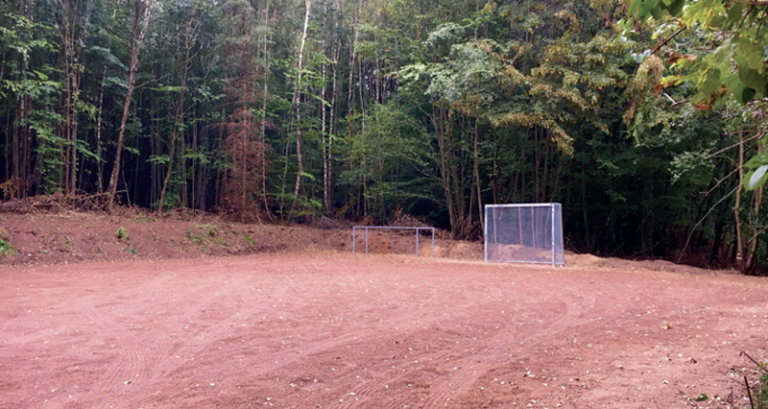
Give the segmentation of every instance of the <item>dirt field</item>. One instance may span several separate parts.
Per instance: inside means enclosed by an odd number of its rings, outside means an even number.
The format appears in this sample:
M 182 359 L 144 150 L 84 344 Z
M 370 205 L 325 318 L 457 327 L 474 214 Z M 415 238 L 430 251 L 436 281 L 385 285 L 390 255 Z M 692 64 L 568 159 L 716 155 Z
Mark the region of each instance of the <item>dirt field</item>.
M 742 373 L 750 373 L 753 366 L 738 354 L 744 350 L 759 361 L 767 359 L 768 287 L 765 279 L 690 269 L 676 272 L 649 270 L 656 265 L 624 263 L 619 269 L 607 262 L 561 267 L 507 265 L 395 255 L 364 255 L 323 250 L 242 256 L 1 267 L 0 272 L 0 408 L 235 408 L 258 407 L 299 408 L 506 408 L 522 407 L 611 408 L 675 408 L 744 405 Z M 711 398 L 703 403 L 694 401 L 702 392 Z

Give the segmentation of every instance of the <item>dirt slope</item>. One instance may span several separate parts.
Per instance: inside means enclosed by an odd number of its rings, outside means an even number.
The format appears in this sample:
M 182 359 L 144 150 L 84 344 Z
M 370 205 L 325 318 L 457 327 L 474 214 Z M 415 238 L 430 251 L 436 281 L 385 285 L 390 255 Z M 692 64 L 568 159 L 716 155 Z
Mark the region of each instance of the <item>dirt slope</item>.
M 64 211 L 57 213 L 12 214 L 6 213 L 0 214 L 0 238 L 14 247 L 5 257 L 0 252 L 0 265 L 43 264 L 101 261 L 170 259 L 315 250 L 352 251 L 352 225 L 321 229 L 302 226 L 287 226 L 272 224 L 246 224 L 226 222 L 212 215 L 204 215 L 192 218 L 172 216 L 158 219 L 154 215 L 137 212 L 122 216 Z M 371 232 L 369 239 L 369 251 L 381 254 L 415 254 L 415 238 L 412 231 L 398 232 Z M 437 237 L 435 255 L 439 257 L 482 260 L 482 243 L 454 241 Z M 422 235 L 420 239 L 420 254 L 427 256 L 431 255 L 431 236 Z M 357 240 L 358 251 L 364 252 L 365 245 L 362 233 Z

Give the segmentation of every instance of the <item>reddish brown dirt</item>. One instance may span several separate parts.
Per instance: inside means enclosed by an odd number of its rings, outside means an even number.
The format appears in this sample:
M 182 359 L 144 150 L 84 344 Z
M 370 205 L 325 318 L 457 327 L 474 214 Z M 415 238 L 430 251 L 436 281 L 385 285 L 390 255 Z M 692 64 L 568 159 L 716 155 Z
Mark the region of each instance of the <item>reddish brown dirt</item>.
M 768 286 L 764 279 L 696 270 L 660 271 L 664 266 L 592 260 L 590 266 L 555 268 L 544 266 L 507 265 L 395 255 L 352 254 L 347 250 L 276 253 L 220 258 L 152 260 L 2 267 L 0 271 L 0 408 L 235 408 L 258 407 L 299 408 L 509 408 L 521 407 L 616 408 L 670 408 L 699 407 L 730 406 L 728 399 L 743 403 L 741 372 L 753 367 L 738 354 L 745 350 L 758 360 L 767 360 Z M 703 392 L 714 399 L 701 403 L 693 400 Z
M 139 210 L 122 209 L 122 216 L 66 211 L 55 213 L 32 213 L 22 214 L 0 213 L 0 238 L 15 247 L 6 255 L 0 254 L 0 265 L 49 264 L 101 261 L 170 259 L 253 254 L 268 252 L 327 250 L 352 251 L 352 224 L 341 223 L 336 227 L 321 229 L 299 226 L 232 223 L 207 214 L 191 217 L 173 213 L 162 218 Z M 415 254 L 414 231 L 371 231 L 369 239 L 369 251 L 382 254 Z M 436 238 L 435 256 L 440 257 L 483 260 L 483 243 L 448 240 L 444 232 Z M 420 254 L 427 255 L 431 253 L 431 236 L 422 235 L 420 239 Z M 361 232 L 357 239 L 358 252 L 365 252 L 364 236 Z M 117 237 L 120 227 L 126 236 Z

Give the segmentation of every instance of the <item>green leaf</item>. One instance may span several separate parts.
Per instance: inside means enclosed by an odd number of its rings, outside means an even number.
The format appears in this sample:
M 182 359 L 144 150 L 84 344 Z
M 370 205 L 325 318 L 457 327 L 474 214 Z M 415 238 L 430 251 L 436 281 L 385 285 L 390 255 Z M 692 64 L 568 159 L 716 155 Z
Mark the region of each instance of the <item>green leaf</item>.
M 666 8 L 667 8 L 668 12 L 674 17 L 675 17 L 679 16 L 682 11 L 685 4 L 685 0 L 672 0 L 670 4 L 668 4 Z
M 754 89 L 763 89 L 766 83 L 765 78 L 759 74 L 756 70 L 740 65 L 739 68 L 739 78 L 745 85 Z
M 643 1 L 641 0 L 634 0 L 630 5 L 630 6 L 627 13 L 629 16 L 633 16 L 636 11 L 640 9 L 638 8 L 642 5 Z
M 316 180 L 315 176 L 309 173 L 303 172 L 298 173 L 303 177 L 305 177 L 312 181 L 314 181 Z
M 147 160 L 148 162 L 153 163 L 166 165 L 168 164 L 170 160 L 170 156 L 168 155 L 151 155 Z
M 750 171 L 746 176 L 747 181 L 746 190 L 753 190 L 758 187 L 764 184 L 768 176 L 768 165 L 763 165 L 753 171 Z
M 664 16 L 666 14 L 666 10 L 661 2 L 657 2 L 656 6 L 652 7 L 650 11 L 653 18 L 657 20 L 661 20 Z
M 746 100 L 743 99 L 746 97 L 751 97 L 748 91 L 746 94 L 744 90 L 751 89 L 744 84 L 736 73 L 730 76 L 726 79 L 725 84 L 737 100 L 742 103 L 745 103 L 752 99 Z
M 731 3 L 731 7 L 729 9 L 727 14 L 728 18 L 723 28 L 729 30 L 733 28 L 737 24 L 739 24 L 743 16 L 744 5 L 739 3 Z
M 744 167 L 748 169 L 754 169 L 768 163 L 768 152 L 763 152 L 756 155 L 751 158 L 745 163 Z
M 753 100 L 756 94 L 755 90 L 749 87 L 745 87 L 742 91 L 739 100 L 741 103 L 745 104 Z
M 699 84 L 698 88 L 700 93 L 704 98 L 708 97 L 713 94 L 718 92 L 718 88 L 722 85 L 721 75 L 721 71 L 718 69 L 711 69 L 707 71 L 707 72 L 703 81 Z

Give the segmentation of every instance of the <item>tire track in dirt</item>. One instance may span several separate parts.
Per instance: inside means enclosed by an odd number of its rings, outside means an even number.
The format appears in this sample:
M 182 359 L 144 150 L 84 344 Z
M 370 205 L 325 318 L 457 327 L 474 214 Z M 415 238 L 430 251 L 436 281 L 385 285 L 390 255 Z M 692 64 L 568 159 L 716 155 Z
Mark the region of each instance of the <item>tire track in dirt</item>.
M 120 288 L 114 289 L 114 285 L 106 287 L 100 291 L 91 293 L 86 297 L 80 297 L 73 303 L 72 308 L 79 316 L 83 317 L 83 322 L 101 329 L 99 333 L 108 334 L 111 339 L 105 339 L 104 348 L 115 362 L 107 367 L 107 371 L 101 374 L 91 388 L 99 398 L 94 404 L 103 405 L 131 391 L 126 389 L 127 385 L 140 383 L 146 376 L 151 362 L 151 347 L 163 347 L 165 343 L 152 338 L 150 343 L 141 336 L 151 325 L 147 324 L 145 315 L 129 308 L 142 308 L 148 297 L 141 288 L 164 287 L 174 277 L 170 275 L 153 276 L 149 282 L 132 282 L 121 275 L 118 269 L 114 276 L 121 284 Z M 78 355 L 79 360 L 85 359 L 86 363 L 89 359 Z M 121 402 L 116 407 L 122 407 Z
M 397 321 L 402 323 L 407 337 L 391 337 L 382 343 L 386 345 L 396 343 L 415 345 L 417 340 L 430 339 L 434 338 L 434 331 L 440 331 L 451 336 L 446 340 L 441 337 L 442 347 L 453 346 L 455 342 L 466 341 L 469 337 L 462 333 L 444 329 L 450 327 L 449 323 L 454 323 L 453 319 L 436 314 L 426 318 L 417 315 L 418 308 L 410 308 L 404 317 L 398 317 Z M 375 399 L 377 391 L 384 391 L 397 384 L 407 385 L 416 383 L 408 380 L 422 378 L 415 373 L 425 370 L 425 362 L 439 362 L 443 354 L 435 354 L 435 347 L 430 351 L 418 353 L 409 348 L 408 355 L 403 355 L 404 359 L 409 359 L 412 364 L 420 363 L 417 368 L 405 369 L 398 365 L 390 365 L 385 369 L 383 363 L 379 369 L 383 374 L 368 382 L 356 392 L 356 397 L 360 399 L 371 400 Z M 451 307 L 455 315 L 464 315 L 469 316 L 474 303 L 470 300 L 452 300 L 458 304 Z M 399 398 L 390 399 L 383 402 L 377 402 L 377 406 L 385 408 L 401 408 L 404 402 L 411 402 L 406 394 L 401 394 Z M 433 288 L 428 299 L 420 303 L 419 307 L 423 305 L 431 305 L 444 300 L 437 297 L 446 288 Z M 359 401 L 351 402 L 331 407 L 348 408 L 359 405 Z M 500 297 L 502 292 L 497 289 Z M 394 341 L 398 339 L 402 341 Z M 438 347 L 438 351 L 442 348 Z
M 462 359 L 466 366 L 454 377 L 450 383 L 443 383 L 437 386 L 425 403 L 426 407 L 442 406 L 453 400 L 454 402 L 469 391 L 474 384 L 487 373 L 502 366 L 503 361 L 507 360 L 507 354 L 501 350 L 508 350 L 517 356 L 524 356 L 527 350 L 546 343 L 558 337 L 564 332 L 578 324 L 577 312 L 564 301 L 565 311 L 555 320 L 549 319 L 545 322 L 549 324 L 543 329 L 539 328 L 533 333 L 527 332 L 508 340 L 505 331 L 500 331 L 484 343 L 492 346 L 474 357 L 469 357 Z M 529 291 L 526 296 L 531 302 L 540 303 L 542 298 L 539 291 Z M 585 299 L 587 305 L 594 306 L 595 298 Z
M 166 348 L 160 348 L 154 355 L 152 360 L 153 374 L 150 380 L 152 385 L 161 384 L 180 372 L 198 363 L 205 351 L 209 350 L 220 340 L 221 336 L 227 329 L 232 328 L 242 319 L 240 313 L 243 309 L 244 301 L 242 296 L 234 291 L 241 288 L 241 283 L 235 284 L 234 279 L 230 279 L 230 283 L 225 287 L 217 289 L 202 300 L 196 300 L 196 306 L 201 312 L 215 315 L 226 308 L 225 316 L 206 317 L 215 319 L 216 324 L 199 329 L 197 333 L 184 337 L 166 337 L 169 341 Z M 134 403 L 139 406 L 150 404 L 177 397 L 199 381 L 189 380 L 159 387 L 154 387 L 151 395 Z M 230 296 L 226 303 L 220 299 L 224 294 L 235 294 L 236 297 Z M 199 359 L 191 364 L 195 358 Z M 205 341 L 200 340 L 205 337 Z
M 362 333 L 358 332 L 357 335 L 348 335 L 344 333 L 314 343 L 308 350 L 305 345 L 300 354 L 289 351 L 278 355 L 281 364 L 270 368 L 261 368 L 255 373 L 262 374 L 272 373 L 273 374 L 301 372 L 301 365 L 307 361 L 314 362 L 333 362 L 337 367 L 335 372 L 340 372 L 343 362 L 334 361 L 336 356 L 347 356 L 353 353 L 351 349 L 359 350 L 361 345 L 365 345 L 371 340 L 377 340 L 382 334 L 375 328 L 370 328 Z M 405 332 L 411 332 L 423 324 L 414 319 L 419 309 L 402 307 L 400 311 L 405 313 L 396 317 L 398 322 L 406 323 L 406 325 L 398 325 Z M 352 292 L 367 293 L 370 282 L 359 280 L 360 282 Z M 429 296 L 421 300 L 424 305 L 430 303 L 438 291 L 431 291 Z M 364 321 L 363 317 L 353 315 L 351 319 L 356 322 L 360 319 Z M 366 350 L 366 356 L 374 355 Z M 344 283 L 340 283 L 341 288 L 348 285 Z M 249 374 L 254 374 L 254 370 L 250 369 Z M 402 319 L 403 314 L 409 319 Z M 343 378 L 342 374 L 333 373 Z M 314 373 L 306 376 L 314 377 Z M 349 383 L 351 388 L 354 382 Z M 402 297 L 398 300 L 405 301 Z M 340 293 L 336 295 L 341 297 Z M 350 351 L 345 352 L 348 348 Z
M 257 291 L 256 286 L 263 289 L 265 283 L 258 281 L 258 271 L 243 278 L 236 280 L 232 277 L 228 286 L 216 289 L 215 292 L 221 294 L 237 294 L 237 308 L 224 319 L 218 317 L 218 325 L 206 328 L 206 337 L 211 340 L 204 343 L 197 343 L 198 337 L 193 337 L 196 342 L 186 344 L 176 353 L 197 356 L 201 356 L 206 350 L 215 349 L 220 343 L 235 342 L 240 336 L 233 338 L 234 334 L 226 335 L 234 328 L 239 328 L 242 321 L 254 316 L 275 314 L 273 306 L 280 302 L 291 285 L 283 283 L 277 286 L 271 291 Z M 304 348 L 303 354 L 290 350 L 272 356 L 282 364 L 277 365 L 266 362 L 254 365 L 250 363 L 248 372 L 249 376 L 254 376 L 267 373 L 278 368 L 283 367 L 312 353 L 316 350 Z M 187 381 L 163 387 L 152 396 L 136 403 L 140 405 L 156 403 L 169 399 L 173 399 L 199 383 L 188 377 Z M 225 393 L 242 383 L 242 380 L 230 379 L 226 375 L 224 380 L 216 382 L 217 394 Z M 165 365 L 168 374 L 177 372 L 188 366 L 188 362 L 183 361 L 177 364 Z M 212 309 L 211 304 L 220 300 L 213 300 L 209 297 L 201 309 L 207 311 Z M 348 338 L 354 338 L 354 335 L 344 335 L 344 337 L 331 340 L 331 342 L 346 342 Z M 253 305 L 251 308 L 245 309 L 243 307 Z M 255 331 L 253 326 L 248 327 Z
M 430 349 L 428 345 L 422 353 L 409 349 L 407 357 L 410 365 L 403 369 L 404 364 L 392 365 L 381 363 L 373 367 L 379 372 L 375 378 L 365 382 L 363 386 L 355 387 L 353 381 L 341 381 L 345 389 L 354 389 L 354 399 L 334 400 L 331 407 L 343 409 L 359 406 L 365 408 L 364 402 L 376 399 L 376 406 L 386 408 L 400 408 L 409 403 L 413 404 L 411 395 L 404 392 L 393 398 L 384 399 L 380 396 L 383 391 L 394 390 L 397 384 L 404 390 L 419 390 L 419 394 L 431 396 L 433 403 L 448 395 L 455 389 L 455 385 L 463 383 L 467 369 L 475 369 L 477 356 L 471 356 L 455 359 L 449 362 L 450 366 L 457 365 L 453 371 L 431 367 L 437 364 L 446 362 L 443 352 L 450 349 L 458 343 L 480 344 L 480 341 L 473 340 L 471 334 L 453 331 L 449 329 L 456 321 L 439 315 L 420 320 L 412 314 L 407 314 L 408 319 L 415 320 L 406 338 L 390 337 L 385 340 L 377 339 L 379 344 L 389 344 L 401 342 L 405 345 L 416 345 L 420 339 L 428 339 L 434 343 L 437 337 L 439 345 Z M 453 306 L 454 314 L 466 316 L 469 321 L 474 313 L 484 309 L 485 304 L 479 308 L 473 302 L 464 302 L 461 307 Z M 501 299 L 502 293 L 498 287 L 486 292 L 486 299 Z M 432 372 L 434 379 L 424 379 L 423 372 Z M 501 322 L 496 332 L 502 332 L 505 328 Z M 443 332 L 443 336 L 435 337 L 435 331 Z M 500 346 L 488 352 L 492 355 Z M 435 289 L 432 294 L 440 293 L 440 289 Z M 407 320 L 397 317 L 399 322 Z
M 143 350 L 144 343 L 135 336 L 131 331 L 113 322 L 109 322 L 107 318 L 100 314 L 94 313 L 92 309 L 88 308 L 84 315 L 90 319 L 97 327 L 101 328 L 101 332 L 110 334 L 114 339 L 114 343 L 110 345 L 110 351 L 116 355 L 116 362 L 108 367 L 109 371 L 99 378 L 93 389 L 98 391 L 98 395 L 102 397 L 100 405 L 106 403 L 105 399 L 120 395 L 119 386 L 140 381 L 146 372 L 147 364 Z
M 314 317 L 309 313 L 319 307 L 315 305 L 317 299 L 327 296 L 331 291 L 318 286 L 295 286 L 293 275 L 288 275 L 281 283 L 268 292 L 270 296 L 262 301 L 264 309 L 253 313 L 253 315 L 280 315 L 278 322 L 280 326 L 272 337 L 265 340 L 274 343 L 290 334 L 297 334 L 289 328 L 293 325 L 306 325 L 306 321 Z M 318 335 L 318 339 L 302 346 L 298 350 L 294 347 L 281 351 L 272 352 L 270 356 L 275 362 L 263 363 L 249 366 L 247 378 L 260 377 L 275 378 L 272 374 L 283 374 L 296 366 L 301 366 L 301 362 L 324 352 L 335 346 L 356 342 L 362 335 L 346 332 L 332 332 L 331 333 Z M 231 378 L 222 383 L 222 387 L 219 393 L 221 395 L 244 385 L 248 381 Z M 293 299 L 287 304 L 283 304 L 289 289 L 294 293 L 304 292 L 307 296 L 299 300 Z M 263 298 L 265 291 L 257 292 L 250 286 L 248 291 Z M 305 264 L 297 264 L 298 267 L 307 268 Z M 310 274 L 318 267 L 308 269 Z M 341 286 L 347 285 L 342 282 Z M 340 297 L 341 293 L 335 294 Z

